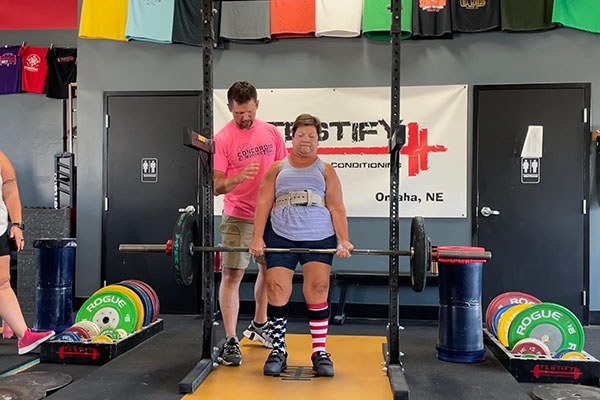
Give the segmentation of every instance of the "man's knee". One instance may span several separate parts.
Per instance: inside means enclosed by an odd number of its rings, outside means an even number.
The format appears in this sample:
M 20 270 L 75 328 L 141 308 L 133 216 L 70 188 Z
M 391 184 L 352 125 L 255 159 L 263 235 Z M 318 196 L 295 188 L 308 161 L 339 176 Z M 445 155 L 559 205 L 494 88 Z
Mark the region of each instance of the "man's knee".
M 221 281 L 222 279 L 222 284 L 225 284 L 229 286 L 239 286 L 242 280 L 245 270 L 242 269 L 224 268 L 223 267 Z

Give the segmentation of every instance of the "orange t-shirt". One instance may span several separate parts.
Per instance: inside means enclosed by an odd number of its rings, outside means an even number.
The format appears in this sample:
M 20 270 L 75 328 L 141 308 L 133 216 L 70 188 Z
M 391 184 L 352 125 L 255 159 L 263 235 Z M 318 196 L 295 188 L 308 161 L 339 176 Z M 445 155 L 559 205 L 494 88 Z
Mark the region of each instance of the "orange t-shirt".
M 271 10 L 271 35 L 273 39 L 282 38 L 315 37 L 316 25 L 315 0 L 271 0 L 270 4 Z

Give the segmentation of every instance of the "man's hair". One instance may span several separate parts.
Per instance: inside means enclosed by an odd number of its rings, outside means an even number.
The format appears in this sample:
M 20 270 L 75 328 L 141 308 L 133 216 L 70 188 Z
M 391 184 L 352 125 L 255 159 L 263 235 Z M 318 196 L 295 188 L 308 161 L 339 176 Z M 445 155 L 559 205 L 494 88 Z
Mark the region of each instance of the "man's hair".
M 248 102 L 251 100 L 257 100 L 257 93 L 256 89 L 250 82 L 244 81 L 238 81 L 233 84 L 228 90 L 227 95 L 228 104 L 232 104 L 234 100 L 237 104 L 243 104 Z
M 299 115 L 296 119 L 293 125 L 292 130 L 292 137 L 293 137 L 297 129 L 302 126 L 314 126 L 319 136 L 321 132 L 321 123 L 318 117 L 305 113 Z

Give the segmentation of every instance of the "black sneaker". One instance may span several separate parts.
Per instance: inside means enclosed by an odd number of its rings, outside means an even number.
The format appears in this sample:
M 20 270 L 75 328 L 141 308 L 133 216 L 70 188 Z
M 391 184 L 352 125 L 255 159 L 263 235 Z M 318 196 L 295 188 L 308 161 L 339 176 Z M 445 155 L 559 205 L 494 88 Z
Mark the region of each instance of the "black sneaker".
M 221 355 L 218 359 L 220 363 L 226 366 L 240 366 L 242 363 L 242 356 L 239 342 L 237 337 L 231 337 L 225 341 Z
M 283 353 L 278 350 L 272 350 L 267 359 L 264 366 L 264 375 L 269 376 L 279 376 L 287 367 L 287 353 Z
M 311 358 L 313 366 L 313 369 L 317 376 L 323 376 L 330 377 L 334 376 L 334 371 L 333 364 L 330 358 L 330 354 L 323 351 L 319 351 L 314 355 Z
M 273 348 L 272 340 L 269 334 L 270 324 L 268 321 L 263 327 L 259 328 L 255 326 L 254 321 L 252 321 L 246 330 L 243 332 L 244 336 L 253 341 L 256 341 L 260 343 L 265 347 L 269 348 Z

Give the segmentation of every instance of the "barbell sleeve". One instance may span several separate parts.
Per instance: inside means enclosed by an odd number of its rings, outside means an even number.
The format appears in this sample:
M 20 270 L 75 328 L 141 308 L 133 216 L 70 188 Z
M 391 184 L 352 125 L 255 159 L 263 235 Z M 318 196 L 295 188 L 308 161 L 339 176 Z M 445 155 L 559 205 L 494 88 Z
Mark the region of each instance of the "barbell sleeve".
M 119 251 L 125 253 L 166 253 L 166 245 L 162 244 L 119 244 Z
M 467 251 L 443 250 L 436 252 L 438 259 L 460 259 L 491 260 L 491 252 L 487 251 L 481 252 Z M 154 244 L 122 244 L 118 247 L 120 252 L 144 252 L 155 253 L 166 252 L 166 245 Z M 290 249 L 284 248 L 266 248 L 262 251 L 266 253 L 285 253 L 308 254 L 335 254 L 338 250 L 333 248 L 327 249 L 295 248 Z M 412 250 L 388 250 L 366 249 L 353 249 L 350 254 L 363 255 L 400 256 L 413 256 Z M 192 246 L 194 252 L 248 252 L 248 248 L 242 247 L 232 247 L 218 246 L 214 247 Z

